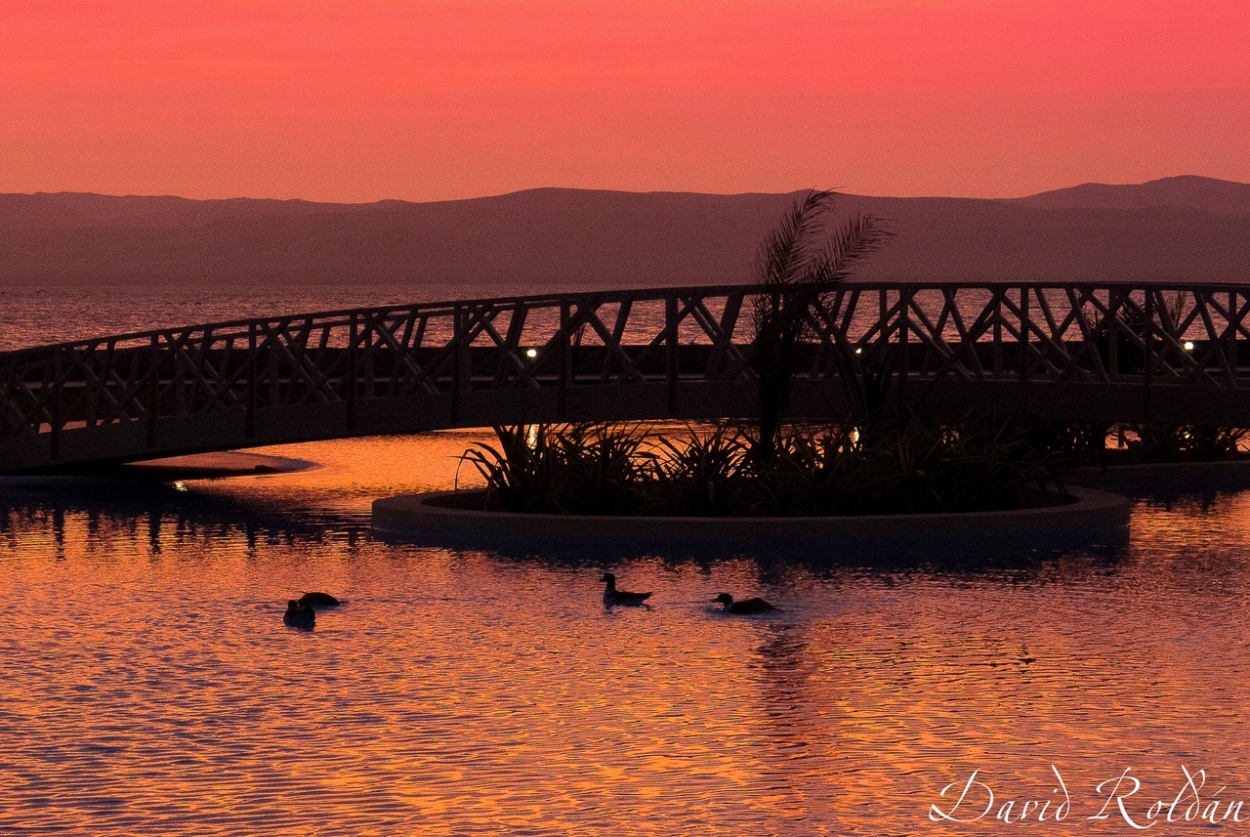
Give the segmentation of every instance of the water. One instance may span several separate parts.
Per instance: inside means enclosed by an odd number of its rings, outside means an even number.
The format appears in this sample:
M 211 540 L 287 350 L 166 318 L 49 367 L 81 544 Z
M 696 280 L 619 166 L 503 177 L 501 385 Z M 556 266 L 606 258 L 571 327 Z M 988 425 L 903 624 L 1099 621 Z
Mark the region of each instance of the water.
M 735 554 L 503 554 L 379 540 L 368 532 L 368 503 L 375 497 L 472 481 L 454 457 L 481 435 L 459 432 L 288 446 L 263 452 L 321 463 L 314 471 L 166 484 L 86 478 L 0 479 L 0 822 L 2 835 L 850 834 L 1132 833 L 1148 820 L 1151 802 L 1181 800 L 1156 834 L 1217 829 L 1183 819 L 1193 808 L 1182 770 L 1206 772 L 1200 802 L 1250 800 L 1246 708 L 1250 703 L 1250 493 L 1137 499 L 1129 542 L 1117 548 L 1002 555 L 989 564 L 942 567 L 896 554 L 853 564 Z M 996 793 L 994 811 L 970 825 L 931 822 L 931 805 L 946 810 L 973 772 Z M 1064 821 L 1007 825 L 991 819 L 1008 799 L 1058 803 L 1054 766 L 1072 799 Z M 317 588 L 348 600 L 305 634 L 280 623 L 286 599 Z M 613 570 L 623 588 L 655 591 L 651 609 L 603 609 L 598 577 Z M 730 618 L 709 602 L 720 591 L 764 596 L 784 609 L 762 617 Z M 1094 788 L 1128 769 L 1143 785 L 1105 820 L 1092 820 L 1110 791 Z M 972 818 L 988 800 L 979 784 L 956 816 Z
M 944 786 L 977 771 L 1002 794 L 1052 798 L 1051 764 L 1059 768 L 1073 799 L 1070 819 L 1047 830 L 1128 833 L 1123 820 L 1087 821 L 1098 810 L 1092 786 L 1131 767 L 1151 797 L 1171 800 L 1182 787 L 1181 765 L 1206 772 L 1224 800 L 1250 798 L 1246 736 L 1250 494 L 1137 502 L 1130 543 L 1120 550 L 1008 556 L 992 567 L 952 570 L 891 559 L 891 569 L 728 556 L 516 556 L 379 541 L 367 531 L 368 500 L 403 489 L 449 487 L 470 432 L 286 446 L 277 453 L 326 463 L 312 471 L 160 486 L 75 479 L 4 479 L 0 520 L 0 586 L 8 601 L 0 621 L 0 833 L 5 834 L 791 834 L 899 834 L 958 830 L 926 818 Z M 306 634 L 281 626 L 285 599 L 310 589 L 326 589 L 349 601 Z M 652 609 L 603 610 L 597 577 L 608 568 L 627 588 L 655 590 Z M 721 590 L 773 599 L 784 610 L 762 617 L 730 619 L 708 601 Z

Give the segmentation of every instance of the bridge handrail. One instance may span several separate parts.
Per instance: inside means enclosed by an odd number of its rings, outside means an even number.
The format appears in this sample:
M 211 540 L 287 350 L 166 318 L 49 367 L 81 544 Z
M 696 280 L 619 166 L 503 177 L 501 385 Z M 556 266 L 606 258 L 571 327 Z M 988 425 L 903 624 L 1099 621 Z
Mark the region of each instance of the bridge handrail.
M 174 333 L 219 332 L 293 320 L 311 320 L 320 324 L 336 324 L 336 320 L 345 324 L 352 315 L 380 315 L 402 311 L 419 311 L 430 315 L 451 314 L 457 307 L 506 306 L 526 305 L 530 307 L 588 300 L 607 301 L 664 299 L 674 294 L 695 292 L 707 296 L 718 296 L 741 292 L 749 295 L 763 291 L 765 286 L 752 284 L 719 284 L 713 285 L 654 287 L 624 290 L 594 290 L 461 299 L 432 302 L 413 302 L 243 318 L 129 332 L 0 351 L 0 359 L 32 352 L 89 348 L 104 342 L 139 342 Z
M 0 360 L 9 360 L 26 355 L 94 348 L 103 344 L 139 343 L 176 333 L 186 335 L 211 332 L 219 336 L 229 336 L 232 329 L 237 330 L 233 336 L 245 336 L 248 328 L 286 321 L 310 321 L 322 326 L 346 324 L 353 315 L 375 317 L 402 311 L 418 312 L 432 316 L 452 314 L 456 308 L 491 306 L 499 307 L 520 306 L 531 308 L 593 300 L 603 303 L 656 300 L 692 293 L 707 297 L 738 295 L 747 297 L 766 292 L 769 288 L 760 284 L 718 284 L 706 285 L 649 287 L 621 290 L 592 290 L 425 302 L 400 303 L 352 308 L 345 308 L 208 322 L 98 336 L 54 343 L 0 350 Z M 1042 291 L 1173 292 L 1207 294 L 1242 291 L 1250 294 L 1250 287 L 1226 283 L 1187 283 L 1165 280 L 1094 282 L 1065 282 L 1058 280 L 1030 282 L 967 282 L 956 280 L 917 282 L 845 280 L 834 287 L 838 291 L 865 291 L 904 292 L 976 290 L 995 291 L 1010 287 L 1022 291 Z

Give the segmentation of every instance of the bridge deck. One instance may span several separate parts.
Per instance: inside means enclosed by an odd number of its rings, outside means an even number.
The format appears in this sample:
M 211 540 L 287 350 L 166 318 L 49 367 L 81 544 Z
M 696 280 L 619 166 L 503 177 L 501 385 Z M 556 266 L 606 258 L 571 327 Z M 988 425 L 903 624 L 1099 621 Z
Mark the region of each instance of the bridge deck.
M 757 410 L 750 341 L 751 301 L 759 287 L 725 286 L 510 298 L 310 314 L 159 330 L 0 353 L 0 472 L 96 461 L 121 460 L 346 436 L 536 421 L 746 417 Z M 813 309 L 792 406 L 795 415 L 818 418 L 841 415 L 847 408 L 843 378 L 884 364 L 896 372 L 889 398 L 923 411 L 953 412 L 988 403 L 1066 420 L 1250 425 L 1250 289 L 1166 285 L 895 285 L 843 283 Z

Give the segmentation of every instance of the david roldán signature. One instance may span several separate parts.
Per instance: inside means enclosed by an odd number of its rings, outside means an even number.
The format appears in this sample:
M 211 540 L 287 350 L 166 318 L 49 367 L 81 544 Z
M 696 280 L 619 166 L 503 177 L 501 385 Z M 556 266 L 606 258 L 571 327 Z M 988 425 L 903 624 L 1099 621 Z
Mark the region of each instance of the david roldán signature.
M 1120 774 L 1096 784 L 1094 805 L 1099 805 L 1097 812 L 1085 817 L 1090 820 L 1121 820 L 1135 830 L 1145 830 L 1161 823 L 1204 822 L 1211 824 L 1250 822 L 1250 814 L 1243 816 L 1244 800 L 1220 799 L 1226 787 L 1206 792 L 1207 778 L 1205 768 L 1192 772 L 1184 765 L 1180 766 L 1184 781 L 1173 797 L 1151 799 L 1148 794 L 1137 795 L 1144 785 L 1127 767 Z M 928 817 L 933 822 L 967 823 L 990 819 L 1007 824 L 1025 822 L 1062 822 L 1073 812 L 1073 802 L 1066 783 L 1058 768 L 1052 764 L 1051 769 L 1058 784 L 1047 798 L 1003 798 L 986 782 L 978 778 L 980 770 L 974 770 L 964 783 L 952 782 L 940 791 L 941 802 L 930 806 Z

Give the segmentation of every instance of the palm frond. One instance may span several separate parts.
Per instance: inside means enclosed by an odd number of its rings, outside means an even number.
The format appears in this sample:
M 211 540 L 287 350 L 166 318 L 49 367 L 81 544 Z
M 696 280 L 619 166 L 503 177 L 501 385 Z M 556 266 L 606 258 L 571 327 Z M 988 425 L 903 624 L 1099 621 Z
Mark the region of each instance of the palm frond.
M 813 261 L 819 254 L 818 236 L 823 225 L 823 216 L 832 204 L 833 192 L 812 190 L 794 204 L 775 228 L 768 234 L 757 254 L 756 271 L 760 283 L 775 286 L 786 286 L 802 280 Z
M 823 251 L 816 261 L 809 280 L 819 285 L 828 285 L 848 278 L 858 262 L 878 251 L 893 234 L 888 227 L 888 222 L 871 214 L 855 216 L 847 221 L 830 235 Z

